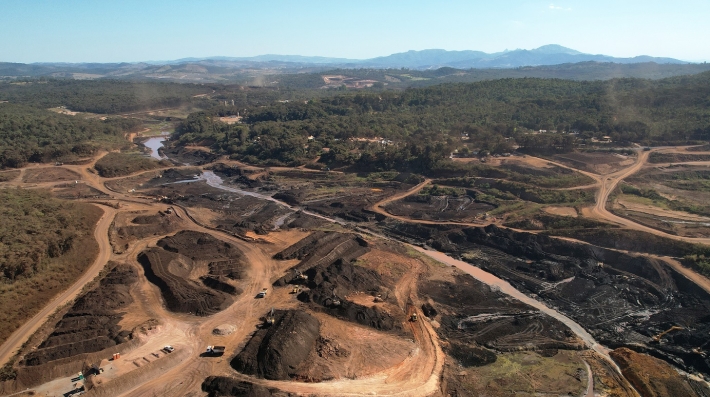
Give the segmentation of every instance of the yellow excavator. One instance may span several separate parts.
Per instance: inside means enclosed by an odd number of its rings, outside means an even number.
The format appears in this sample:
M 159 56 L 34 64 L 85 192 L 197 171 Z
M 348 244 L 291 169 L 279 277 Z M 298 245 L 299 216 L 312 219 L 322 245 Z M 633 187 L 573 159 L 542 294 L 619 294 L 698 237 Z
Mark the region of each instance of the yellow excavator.
M 678 326 L 673 326 L 667 330 L 656 335 L 652 337 L 652 340 L 655 342 L 660 342 L 661 338 L 672 331 L 682 330 L 685 328 Z

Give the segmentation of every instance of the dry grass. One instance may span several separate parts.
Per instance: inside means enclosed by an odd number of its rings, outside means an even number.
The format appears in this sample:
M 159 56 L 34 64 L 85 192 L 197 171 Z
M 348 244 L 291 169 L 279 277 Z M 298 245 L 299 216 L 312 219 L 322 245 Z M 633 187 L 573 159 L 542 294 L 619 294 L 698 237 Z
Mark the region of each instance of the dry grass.
M 98 244 L 93 237 L 92 230 L 86 230 L 79 239 L 74 242 L 72 248 L 59 257 L 51 258 L 41 270 L 31 276 L 17 280 L 9 284 L 0 284 L 0 305 L 3 309 L 0 313 L 0 343 L 4 342 L 21 324 L 31 317 L 56 295 L 78 278 L 90 265 L 98 253 Z M 103 213 L 100 209 L 90 204 L 76 203 L 77 206 L 83 206 L 82 210 L 87 218 L 86 225 L 95 225 Z

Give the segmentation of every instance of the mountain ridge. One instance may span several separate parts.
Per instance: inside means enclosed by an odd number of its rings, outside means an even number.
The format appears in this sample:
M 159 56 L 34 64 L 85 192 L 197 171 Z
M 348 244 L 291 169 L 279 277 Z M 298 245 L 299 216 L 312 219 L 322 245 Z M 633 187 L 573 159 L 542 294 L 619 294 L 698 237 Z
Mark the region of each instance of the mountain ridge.
M 357 59 L 317 56 L 266 54 L 248 57 L 213 56 L 209 57 L 189 57 L 172 60 L 154 61 L 100 63 L 96 62 L 69 63 L 63 62 L 37 62 L 23 65 L 61 66 L 80 65 L 92 66 L 125 65 L 170 65 L 211 62 L 217 64 L 269 64 L 278 63 L 296 66 L 336 66 L 346 68 L 388 68 L 433 69 L 442 67 L 469 68 L 512 68 L 528 66 L 544 66 L 593 61 L 625 64 L 651 62 L 662 64 L 682 64 L 693 63 L 672 58 L 643 55 L 632 57 L 616 57 L 600 54 L 588 54 L 556 44 L 548 44 L 531 50 L 519 49 L 490 53 L 473 50 L 452 50 L 436 49 L 414 50 L 366 59 Z

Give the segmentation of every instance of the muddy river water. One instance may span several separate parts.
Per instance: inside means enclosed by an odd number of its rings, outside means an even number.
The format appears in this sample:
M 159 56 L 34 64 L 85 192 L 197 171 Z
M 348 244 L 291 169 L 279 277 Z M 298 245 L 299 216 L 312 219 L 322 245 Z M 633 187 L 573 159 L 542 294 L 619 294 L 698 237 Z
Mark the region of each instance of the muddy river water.
M 168 138 L 169 133 L 163 133 L 163 136 L 154 137 L 150 138 L 143 143 L 144 146 L 151 149 L 151 157 L 160 160 L 167 158 L 159 154 L 159 149 L 164 146 L 163 142 Z

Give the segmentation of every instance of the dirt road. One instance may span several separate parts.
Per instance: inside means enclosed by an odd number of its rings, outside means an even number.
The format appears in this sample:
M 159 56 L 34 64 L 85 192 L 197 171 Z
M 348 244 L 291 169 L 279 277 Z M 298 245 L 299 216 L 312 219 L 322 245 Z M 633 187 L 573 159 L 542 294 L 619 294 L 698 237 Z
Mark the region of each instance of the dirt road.
M 111 253 L 111 248 L 108 239 L 108 230 L 117 211 L 110 207 L 99 207 L 104 210 L 104 214 L 99 221 L 94 232 L 94 236 L 99 244 L 99 254 L 92 264 L 82 276 L 67 289 L 56 297 L 39 312 L 14 332 L 0 347 L 0 366 L 4 365 L 19 349 L 24 343 L 58 308 L 74 299 L 82 290 L 84 286 L 96 277 L 101 271 L 109 260 Z

